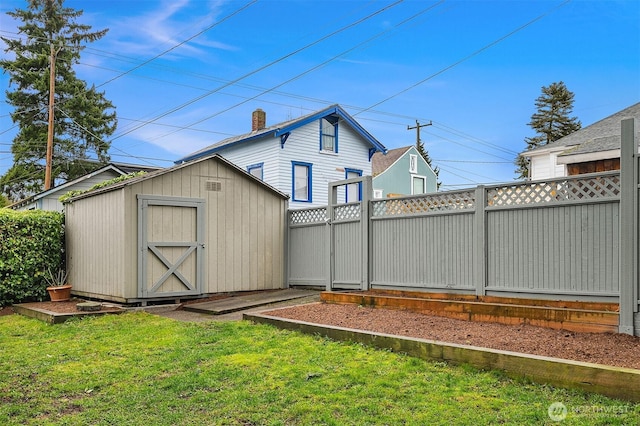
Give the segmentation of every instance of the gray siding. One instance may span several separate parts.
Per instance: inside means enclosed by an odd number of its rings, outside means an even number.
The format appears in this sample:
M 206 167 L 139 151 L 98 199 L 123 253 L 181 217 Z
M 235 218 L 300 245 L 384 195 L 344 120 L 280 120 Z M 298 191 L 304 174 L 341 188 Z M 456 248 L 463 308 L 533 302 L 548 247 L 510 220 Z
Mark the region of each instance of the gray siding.
M 82 263 L 74 262 L 78 273 L 91 278 L 84 288 L 89 293 L 103 294 L 132 299 L 138 298 L 137 243 L 137 194 L 205 199 L 205 236 L 203 290 L 205 294 L 214 293 L 283 288 L 285 284 L 284 259 L 287 200 L 247 175 L 219 160 L 212 158 L 189 163 L 153 177 L 134 181 L 121 189 L 77 200 L 67 208 L 68 216 L 67 225 L 74 242 L 70 249 L 70 260 L 80 256 L 96 263 L 106 251 L 110 256 L 108 267 L 116 272 L 104 275 L 96 274 Z M 166 235 L 192 225 L 189 221 L 176 215 L 172 209 L 160 209 L 151 217 L 149 226 L 172 230 Z M 210 182 L 219 183 L 219 191 L 212 191 Z M 108 278 L 114 274 L 118 275 L 115 282 Z M 81 217 L 73 210 L 85 212 Z M 157 269 L 162 269 L 162 265 L 151 265 Z M 79 253 L 80 246 L 85 253 Z
M 124 197 L 124 191 L 120 190 L 107 193 L 99 197 L 94 197 L 67 205 L 65 212 L 67 251 L 67 267 L 69 271 L 69 280 L 73 286 L 73 291 L 82 294 L 88 294 L 98 296 L 107 296 L 111 299 L 122 300 L 128 296 L 126 273 L 127 269 L 123 254 L 126 246 L 131 240 L 130 236 L 125 232 L 125 215 L 122 208 Z

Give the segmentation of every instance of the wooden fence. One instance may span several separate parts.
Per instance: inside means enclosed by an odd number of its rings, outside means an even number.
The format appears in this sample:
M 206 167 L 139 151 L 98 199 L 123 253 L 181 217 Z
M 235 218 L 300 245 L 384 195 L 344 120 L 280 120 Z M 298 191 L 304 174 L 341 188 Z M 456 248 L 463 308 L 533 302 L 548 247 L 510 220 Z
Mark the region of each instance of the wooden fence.
M 626 162 L 623 154 L 621 173 L 613 172 L 556 179 L 542 182 L 527 182 L 477 187 L 473 189 L 380 200 L 365 199 L 359 203 L 337 204 L 337 187 L 356 182 L 364 186 L 362 196 L 370 194 L 371 177 L 336 182 L 330 185 L 330 204 L 326 207 L 289 211 L 288 284 L 322 286 L 328 289 L 386 289 L 564 300 L 620 302 L 620 331 L 631 334 L 640 332 L 640 317 L 638 313 L 638 210 L 640 191 L 638 149 L 633 137 L 623 137 L 623 144 L 629 145 Z

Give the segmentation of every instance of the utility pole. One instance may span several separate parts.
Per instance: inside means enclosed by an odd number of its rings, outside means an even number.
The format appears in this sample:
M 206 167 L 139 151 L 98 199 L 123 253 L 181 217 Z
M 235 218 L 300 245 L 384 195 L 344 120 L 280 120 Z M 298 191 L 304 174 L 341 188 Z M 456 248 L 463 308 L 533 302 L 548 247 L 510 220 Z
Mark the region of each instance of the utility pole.
M 416 120 L 416 126 L 413 127 L 407 126 L 407 130 L 411 130 L 416 129 L 416 146 L 417 148 L 420 143 L 420 128 L 423 127 L 431 126 L 432 124 L 432 120 L 428 123 L 424 124 L 420 124 L 418 120 Z
M 53 143 L 54 129 L 54 112 L 55 90 L 55 60 L 56 52 L 53 43 L 51 43 L 50 50 L 50 75 L 48 115 L 48 132 L 46 157 L 44 190 L 50 189 L 52 185 L 51 179 L 52 171 Z

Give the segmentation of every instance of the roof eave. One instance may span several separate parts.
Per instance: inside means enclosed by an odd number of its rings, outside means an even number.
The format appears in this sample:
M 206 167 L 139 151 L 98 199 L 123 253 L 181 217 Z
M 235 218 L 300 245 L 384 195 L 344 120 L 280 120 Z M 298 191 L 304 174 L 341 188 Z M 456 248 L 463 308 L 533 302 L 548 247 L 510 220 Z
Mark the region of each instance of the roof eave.
M 201 158 L 210 156 L 217 153 L 222 150 L 243 143 L 253 140 L 268 136 L 275 130 L 269 129 L 268 131 L 260 132 L 227 144 L 212 147 L 209 149 L 204 151 L 198 152 L 186 157 L 184 157 L 174 162 L 176 165 L 192 161 Z
M 277 137 L 290 132 L 295 129 L 318 120 L 329 115 L 335 114 L 345 121 L 361 135 L 375 150 L 384 153 L 388 152 L 385 146 L 376 139 L 338 105 L 334 105 L 330 107 L 313 114 L 282 128 L 276 130 L 274 135 Z
M 558 164 L 570 164 L 612 159 L 616 158 L 620 158 L 620 149 L 615 149 L 613 150 L 601 151 L 586 153 L 569 154 L 560 156 L 558 156 L 557 161 Z

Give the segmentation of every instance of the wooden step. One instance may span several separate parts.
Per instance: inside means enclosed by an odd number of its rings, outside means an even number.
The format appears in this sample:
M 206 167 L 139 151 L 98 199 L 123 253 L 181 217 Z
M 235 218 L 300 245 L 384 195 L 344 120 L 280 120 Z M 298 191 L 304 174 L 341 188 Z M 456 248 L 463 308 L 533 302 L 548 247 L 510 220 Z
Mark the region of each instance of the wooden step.
M 377 292 L 321 292 L 321 301 L 328 303 L 337 303 L 354 304 L 379 308 L 407 310 L 420 313 L 470 321 L 491 322 L 514 325 L 523 324 L 580 332 L 618 332 L 619 315 L 615 304 L 609 304 L 555 301 L 524 299 L 466 296 L 444 297 L 442 293 L 436 294 L 433 298 L 424 293 L 419 297 L 410 297 L 406 294 L 402 296 Z M 570 307 L 562 306 L 566 304 Z

